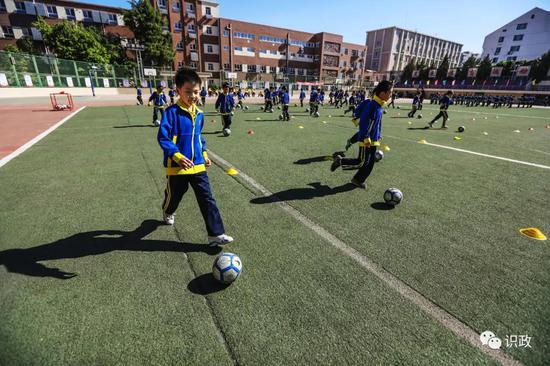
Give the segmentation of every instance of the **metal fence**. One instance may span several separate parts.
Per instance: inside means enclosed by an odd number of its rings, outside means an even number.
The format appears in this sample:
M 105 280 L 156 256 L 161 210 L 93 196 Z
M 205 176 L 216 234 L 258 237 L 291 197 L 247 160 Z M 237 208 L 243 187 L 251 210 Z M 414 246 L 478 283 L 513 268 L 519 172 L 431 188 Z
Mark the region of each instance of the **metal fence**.
M 86 62 L 62 59 L 47 55 L 35 55 L 0 51 L 0 86 L 5 87 L 91 87 L 93 82 L 94 87 L 132 87 L 138 80 L 137 68 L 131 66 L 111 64 L 103 65 Z M 171 77 L 161 70 L 157 70 L 157 77 L 150 77 L 138 83 L 146 87 L 148 82 L 152 85 L 162 81 L 171 80 Z

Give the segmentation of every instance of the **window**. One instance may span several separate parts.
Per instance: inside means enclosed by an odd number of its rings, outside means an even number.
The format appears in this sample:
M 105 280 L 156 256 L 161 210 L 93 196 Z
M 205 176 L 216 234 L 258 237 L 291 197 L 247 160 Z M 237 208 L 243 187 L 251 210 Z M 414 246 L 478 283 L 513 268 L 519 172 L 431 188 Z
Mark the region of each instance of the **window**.
M 212 35 L 212 27 L 208 26 L 206 28 L 206 34 L 208 35 Z
M 178 67 L 183 67 L 183 62 L 179 61 L 178 63 Z
M 65 12 L 67 17 L 67 19 L 71 20 L 75 20 L 76 18 L 75 13 L 75 9 L 73 8 L 65 8 Z
M 234 32 L 233 36 L 236 38 L 240 38 L 253 40 L 255 39 L 255 35 L 253 34 L 244 33 L 238 32 Z
M 495 50 L 494 56 L 495 54 L 495 56 L 500 54 L 501 48 L 502 47 L 497 47 Z
M 535 18 L 535 14 L 532 14 L 530 18 L 533 19 Z
M 242 71 L 242 64 L 234 64 L 234 70 L 237 71 Z
M 381 45 L 381 41 L 376 41 L 375 47 L 380 47 Z
M 190 12 L 194 12 L 195 10 L 194 5 L 192 4 L 187 4 L 187 11 Z
M 93 21 L 93 17 L 92 12 L 91 10 L 83 10 L 83 19 L 85 22 L 89 22 Z
M 266 73 L 267 68 L 266 67 L 265 65 L 261 65 L 260 68 L 260 72 L 262 73 Z
M 182 30 L 182 24 L 179 20 L 178 22 L 174 23 L 174 31 L 177 32 L 181 32 Z
M 4 35 L 4 38 L 14 38 L 13 30 L 11 26 L 2 26 L 2 30 Z
M 197 67 L 197 66 L 196 62 L 190 62 L 190 67 L 194 69 L 198 68 Z
M 179 42 L 176 44 L 176 48 L 179 50 L 183 50 L 184 49 L 183 42 Z
M 117 23 L 117 18 L 116 14 L 108 14 L 108 22 L 111 24 L 117 24 L 118 22 Z
M 223 69 L 227 71 L 230 71 L 230 64 L 226 63 L 223 64 Z
M 520 46 L 511 46 L 510 49 L 509 53 L 516 52 L 520 50 Z
M 348 49 L 346 48 L 344 48 L 344 54 L 347 55 L 348 55 Z
M 192 51 L 196 51 L 196 45 L 195 43 L 191 43 L 189 46 L 189 49 Z
M 255 52 L 255 49 L 252 47 L 248 47 L 247 50 L 249 52 Z
M 516 61 L 517 59 L 517 57 L 515 56 L 511 57 L 507 57 L 507 61 Z
M 162 9 L 166 9 L 166 0 L 157 0 L 158 7 Z
M 205 7 L 205 14 L 208 15 L 212 15 L 211 11 L 211 7 L 207 7 L 209 6 Z
M 498 61 L 498 57 L 494 57 L 492 60 L 492 63 L 497 63 Z
M 499 37 L 498 39 L 498 43 L 502 43 L 503 42 L 505 37 Z
M 225 37 L 229 37 L 229 31 L 225 30 L 223 32 L 223 36 Z
M 521 34 L 519 35 L 514 35 L 513 40 L 514 41 L 521 41 L 523 40 L 523 36 L 525 35 Z
M 193 33 L 195 32 L 195 28 L 194 24 L 189 24 L 188 27 L 188 31 Z
M 521 24 L 517 24 L 516 30 L 522 30 L 527 28 L 527 24 L 529 23 L 519 23 Z
M 207 63 L 207 70 L 210 71 L 214 71 L 214 65 L 211 63 Z
M 53 18 L 58 18 L 57 7 L 52 5 L 48 5 L 47 8 L 47 13 L 48 17 Z
M 260 35 L 259 40 L 265 42 L 277 43 L 284 44 L 286 43 L 286 39 L 284 38 L 272 37 L 270 36 Z
M 358 55 L 358 50 L 352 50 L 352 55 L 353 57 L 357 57 Z
M 506 32 L 507 30 L 508 29 L 503 29 L 502 32 Z
M 239 46 L 235 46 L 234 49 L 236 51 L 242 51 L 243 49 L 243 48 Z
M 32 32 L 30 28 L 21 28 L 23 35 L 24 38 L 32 37 Z
M 256 73 L 257 71 L 257 66 L 255 65 L 248 65 L 248 72 L 252 73 Z
M 173 10 L 178 11 L 180 10 L 181 6 L 181 5 L 180 1 L 174 1 L 172 6 Z
M 224 51 L 229 51 L 229 47 L 230 46 L 227 45 L 223 46 Z
M 15 13 L 26 14 L 26 10 L 25 3 L 20 1 L 16 1 L 15 3 L 16 9 Z M 5 4 L 4 7 L 5 9 Z
M 212 45 L 207 45 L 207 53 L 213 53 L 213 49 Z

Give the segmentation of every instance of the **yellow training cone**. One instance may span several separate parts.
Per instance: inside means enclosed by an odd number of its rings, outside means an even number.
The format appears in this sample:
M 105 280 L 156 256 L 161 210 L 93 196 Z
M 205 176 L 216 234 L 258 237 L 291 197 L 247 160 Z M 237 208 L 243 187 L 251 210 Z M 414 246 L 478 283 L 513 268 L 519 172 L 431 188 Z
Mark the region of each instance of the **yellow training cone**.
M 390 147 L 388 145 L 384 145 L 383 150 L 383 151 L 388 152 L 390 151 Z
M 483 135 L 488 135 L 488 133 L 487 132 L 483 132 Z
M 328 115 L 328 118 L 331 118 L 331 115 Z
M 512 132 L 519 133 L 520 133 L 520 130 L 515 130 Z
M 412 125 L 412 122 L 410 121 L 407 122 L 409 123 L 407 124 Z
M 456 137 L 455 135 L 454 140 L 458 140 L 456 141 L 461 140 L 462 140 L 462 138 L 457 136 Z
M 421 144 L 425 144 L 428 142 L 424 139 L 422 139 L 417 142 Z
M 548 238 L 539 230 L 541 229 L 530 227 L 532 228 L 524 228 L 519 230 L 521 234 L 525 235 L 525 236 L 538 240 L 545 240 Z
M 327 124 L 327 122 L 325 121 L 323 121 L 323 124 Z
M 485 119 L 487 119 L 486 115 L 484 118 Z
M 260 117 L 256 117 L 256 120 L 261 120 L 261 118 Z
M 472 121 L 475 121 L 475 118 L 472 118 Z
M 305 128 L 304 127 L 300 125 L 301 126 L 297 126 L 301 129 Z
M 228 175 L 233 176 L 238 174 L 238 171 L 237 170 L 233 168 L 229 168 L 226 172 Z

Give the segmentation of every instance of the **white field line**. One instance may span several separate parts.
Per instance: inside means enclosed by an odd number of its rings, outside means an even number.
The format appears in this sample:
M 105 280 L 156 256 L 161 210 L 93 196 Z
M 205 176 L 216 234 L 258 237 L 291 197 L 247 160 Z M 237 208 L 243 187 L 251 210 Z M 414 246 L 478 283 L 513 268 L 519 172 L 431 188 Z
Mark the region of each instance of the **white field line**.
M 466 110 L 450 109 L 449 111 L 452 113 L 456 112 L 461 113 L 467 113 L 480 115 L 495 116 L 496 120 L 496 116 L 500 116 L 515 117 L 522 118 L 541 119 L 550 121 L 550 109 L 548 112 L 549 115 L 547 117 L 535 116 L 531 116 L 519 115 L 504 113 L 498 113 L 498 109 L 492 109 L 493 113 L 478 111 L 473 111 L 475 110 L 470 111 Z M 435 111 L 439 112 L 439 109 L 435 108 L 425 108 L 424 106 L 423 110 Z M 472 107 L 475 108 L 477 107 Z
M 0 168 L 5 165 L 10 161 L 24 152 L 56 129 L 68 120 L 87 107 L 85 105 L 74 112 L 67 116 L 57 123 L 41 133 L 11 153 L 1 159 L 0 160 Z
M 522 365 L 522 363 L 516 360 L 501 350 L 493 350 L 487 347 L 482 346 L 477 332 L 446 311 L 392 274 L 384 269 L 367 257 L 357 251 L 311 220 L 286 202 L 274 202 L 288 214 L 296 220 L 314 232 L 330 244 L 355 261 L 362 267 L 373 274 L 390 287 L 409 300 L 457 336 L 465 340 L 473 346 L 497 361 L 506 366 L 511 365 Z M 249 176 L 241 171 L 233 178 L 245 183 L 261 193 L 264 197 L 269 197 L 274 194 L 268 190 Z M 209 155 L 216 164 L 225 170 L 231 168 L 231 164 L 210 150 Z

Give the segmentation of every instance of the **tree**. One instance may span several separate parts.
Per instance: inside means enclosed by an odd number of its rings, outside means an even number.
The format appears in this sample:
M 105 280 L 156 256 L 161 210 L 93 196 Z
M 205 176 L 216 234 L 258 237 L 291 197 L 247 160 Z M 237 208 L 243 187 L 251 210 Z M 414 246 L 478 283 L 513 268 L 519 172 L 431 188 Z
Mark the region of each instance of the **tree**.
M 547 75 L 550 67 L 550 50 L 543 54 L 537 62 L 532 65 L 531 78 L 539 82 L 543 80 L 547 79 Z
M 441 80 L 446 79 L 448 70 L 449 68 L 449 60 L 447 55 L 445 55 L 442 61 L 437 69 L 436 78 L 436 79 Z
M 490 58 L 489 60 L 489 55 L 486 55 L 484 59 L 481 62 L 478 67 L 478 70 L 476 78 L 480 80 L 485 80 L 489 79 L 491 71 L 492 65 Z
M 3 50 L 7 52 L 18 53 L 22 52 L 21 51 L 15 44 L 9 44 L 5 46 Z
M 458 71 L 457 69 L 456 79 L 459 80 L 463 80 L 467 78 L 468 68 L 472 68 L 477 66 L 477 61 L 475 57 L 474 56 L 470 56 L 464 63 L 462 67 Z
M 402 72 L 401 79 L 403 81 L 412 79 L 412 72 L 414 71 L 415 67 L 415 61 L 412 57 L 410 60 L 404 68 Z
M 154 8 L 149 0 L 131 0 L 131 9 L 126 11 L 124 15 L 125 22 L 133 32 L 138 43 L 144 46 L 143 59 L 145 64 L 158 65 L 165 66 L 173 63 L 175 55 L 170 34 L 163 31 L 163 27 L 165 22 L 159 10 Z
M 93 62 L 103 64 L 107 64 L 111 62 L 111 55 L 108 49 L 104 45 L 102 37 L 94 28 L 90 27 L 86 28 L 79 24 L 67 21 L 66 20 L 53 25 L 48 24 L 41 18 L 32 24 L 40 31 L 45 42 L 55 53 L 59 57 L 74 60 Z

